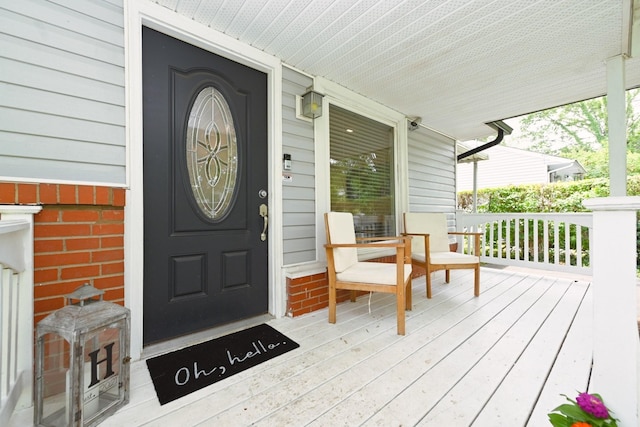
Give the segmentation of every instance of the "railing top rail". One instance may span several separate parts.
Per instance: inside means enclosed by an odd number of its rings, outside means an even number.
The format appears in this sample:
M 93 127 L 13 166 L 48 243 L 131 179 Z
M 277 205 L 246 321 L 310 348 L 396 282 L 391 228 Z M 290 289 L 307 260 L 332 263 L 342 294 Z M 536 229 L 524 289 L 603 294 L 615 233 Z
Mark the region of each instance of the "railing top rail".
M 21 230 L 28 229 L 30 225 L 27 220 L 0 220 L 0 234 L 6 234 Z
M 456 217 L 458 226 L 475 225 L 482 222 L 488 222 L 498 220 L 511 220 L 526 219 L 533 220 L 556 221 L 568 223 L 574 223 L 583 226 L 592 227 L 593 219 L 593 214 L 590 212 L 579 212 L 577 213 L 459 213 Z
M 588 217 L 592 216 L 592 212 L 572 212 L 566 213 L 562 212 L 554 213 L 537 213 L 533 212 L 515 213 L 470 213 L 463 212 L 459 213 L 459 217 L 470 217 L 474 218 L 483 217 L 515 217 L 519 218 L 528 217 L 572 217 Z

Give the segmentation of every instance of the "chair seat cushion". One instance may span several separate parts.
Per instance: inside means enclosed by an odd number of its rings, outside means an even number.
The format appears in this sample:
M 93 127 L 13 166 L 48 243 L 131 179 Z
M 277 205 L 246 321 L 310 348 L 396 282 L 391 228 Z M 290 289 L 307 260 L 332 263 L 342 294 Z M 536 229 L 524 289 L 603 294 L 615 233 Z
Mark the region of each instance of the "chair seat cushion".
M 396 285 L 396 263 L 363 262 L 358 262 L 342 272 L 337 273 L 336 277 L 338 281 L 356 282 L 360 282 L 384 285 Z M 411 274 L 412 270 L 411 264 L 404 264 L 404 281 L 406 282 Z
M 471 255 L 454 252 L 431 252 L 431 264 L 466 264 L 479 263 L 479 257 Z M 425 262 L 425 254 L 417 252 L 412 252 L 412 258 L 421 262 Z

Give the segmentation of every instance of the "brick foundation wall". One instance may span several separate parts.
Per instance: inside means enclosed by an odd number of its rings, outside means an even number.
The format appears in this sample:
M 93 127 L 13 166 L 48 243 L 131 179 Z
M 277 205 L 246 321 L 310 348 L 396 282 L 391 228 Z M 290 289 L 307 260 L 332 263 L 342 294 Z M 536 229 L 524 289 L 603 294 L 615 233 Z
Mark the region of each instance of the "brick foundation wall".
M 124 219 L 125 189 L 85 185 L 12 183 L 0 182 L 0 204 L 41 205 L 43 210 L 34 216 L 34 322 L 38 322 L 52 312 L 64 306 L 64 296 L 85 283 L 89 283 L 105 292 L 103 299 L 124 305 Z

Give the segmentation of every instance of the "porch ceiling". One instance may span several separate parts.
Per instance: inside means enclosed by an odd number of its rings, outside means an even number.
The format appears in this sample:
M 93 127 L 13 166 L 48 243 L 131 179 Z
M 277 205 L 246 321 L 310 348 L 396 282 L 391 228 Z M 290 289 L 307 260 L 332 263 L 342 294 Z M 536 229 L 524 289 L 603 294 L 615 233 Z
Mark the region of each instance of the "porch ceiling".
M 485 123 L 606 94 L 606 59 L 628 52 L 631 18 L 631 0 L 220 0 L 154 0 L 159 4 L 281 59 L 284 63 L 315 76 L 322 76 L 409 116 L 421 116 L 423 124 L 462 141 L 495 134 Z M 626 84 L 628 88 L 640 86 L 640 53 L 626 62 Z M 639 4 L 636 0 L 636 20 L 640 19 Z

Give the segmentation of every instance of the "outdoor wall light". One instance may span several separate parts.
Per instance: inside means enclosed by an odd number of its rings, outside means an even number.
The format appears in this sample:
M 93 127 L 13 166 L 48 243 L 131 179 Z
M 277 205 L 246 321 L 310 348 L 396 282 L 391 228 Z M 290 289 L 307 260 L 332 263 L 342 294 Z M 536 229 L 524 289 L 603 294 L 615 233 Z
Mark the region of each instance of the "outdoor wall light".
M 319 93 L 312 90 L 310 90 L 303 95 L 302 96 L 302 115 L 308 118 L 314 119 L 322 115 L 323 99 L 323 95 Z

